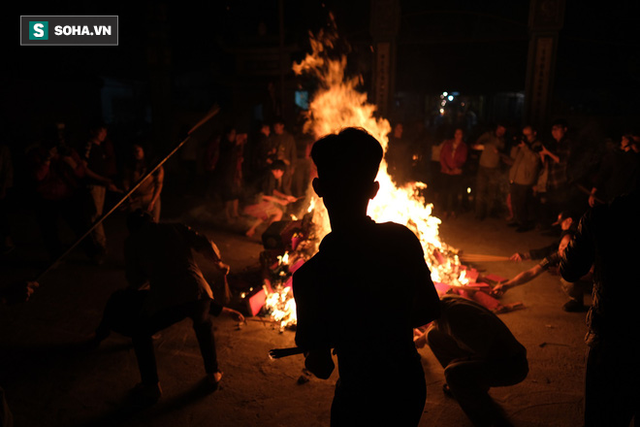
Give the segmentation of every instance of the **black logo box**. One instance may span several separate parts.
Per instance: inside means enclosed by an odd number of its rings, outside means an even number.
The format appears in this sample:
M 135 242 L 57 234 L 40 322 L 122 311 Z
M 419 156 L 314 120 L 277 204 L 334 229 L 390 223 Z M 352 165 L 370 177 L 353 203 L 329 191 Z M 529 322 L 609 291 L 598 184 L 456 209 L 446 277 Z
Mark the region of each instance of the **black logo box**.
M 119 29 L 117 15 L 69 15 L 65 16 L 59 15 L 24 15 L 20 17 L 20 44 L 24 46 L 71 46 L 75 45 L 112 46 L 117 46 L 119 41 L 118 37 Z M 107 26 L 111 27 L 111 35 L 55 35 L 55 28 L 58 26 L 78 26 L 82 27 L 87 26 L 90 32 L 94 32 L 94 27 Z M 30 40 L 29 36 L 30 28 L 28 23 L 32 21 L 48 21 L 48 40 Z

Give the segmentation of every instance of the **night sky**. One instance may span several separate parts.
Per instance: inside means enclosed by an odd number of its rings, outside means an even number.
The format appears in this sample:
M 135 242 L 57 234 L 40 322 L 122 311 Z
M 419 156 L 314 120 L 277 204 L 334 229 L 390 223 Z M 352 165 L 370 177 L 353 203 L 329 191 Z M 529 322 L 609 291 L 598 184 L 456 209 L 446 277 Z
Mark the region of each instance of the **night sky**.
M 21 47 L 18 43 L 18 15 L 14 16 L 12 43 L 8 47 L 9 60 L 2 62 L 1 71 L 11 81 L 50 87 L 50 83 L 92 81 L 98 76 L 143 82 L 149 78 L 145 52 L 150 33 L 161 33 L 172 54 L 172 74 L 177 76 L 196 71 L 234 75 L 233 48 L 264 43 L 278 46 L 278 0 L 231 0 L 226 1 L 194 2 L 155 2 L 141 2 L 136 6 L 123 2 L 28 2 L 19 5 L 19 15 L 36 14 L 118 14 L 120 27 L 120 45 L 116 47 Z M 463 0 L 445 2 L 402 0 L 401 32 L 398 37 L 397 91 L 435 93 L 450 88 L 476 94 L 524 90 L 528 43 L 528 2 L 482 2 Z M 638 101 L 640 82 L 640 40 L 636 17 L 640 15 L 640 4 L 631 0 L 596 4 L 567 0 L 564 26 L 560 33 L 555 81 L 555 97 L 570 111 L 592 115 L 640 115 Z M 326 25 L 329 11 L 333 12 L 340 32 L 354 47 L 352 55 L 362 54 L 372 43 L 369 28 L 369 1 L 304 1 L 284 0 L 285 44 L 298 47 L 292 58 L 301 57 L 308 49 L 308 33 Z M 266 36 L 258 38 L 258 24 L 262 21 L 266 26 Z M 12 109 L 5 96 L 4 108 Z M 15 99 L 9 84 L 9 97 Z

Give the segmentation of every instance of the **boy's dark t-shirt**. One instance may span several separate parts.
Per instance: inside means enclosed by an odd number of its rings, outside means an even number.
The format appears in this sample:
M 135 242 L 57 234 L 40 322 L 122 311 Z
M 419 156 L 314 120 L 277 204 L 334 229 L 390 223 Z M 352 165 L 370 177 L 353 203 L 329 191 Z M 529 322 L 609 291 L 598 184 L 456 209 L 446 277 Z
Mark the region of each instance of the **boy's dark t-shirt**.
M 426 324 L 439 316 L 439 299 L 426 264 L 421 244 L 413 232 L 401 225 L 393 223 L 377 224 L 369 218 L 360 225 L 342 233 L 332 232 L 323 239 L 318 253 L 295 272 L 293 279 L 293 287 L 298 317 L 296 343 L 299 347 L 310 350 L 334 348 L 338 358 L 339 378 L 334 405 L 339 396 L 355 409 L 359 406 L 378 402 L 391 411 L 397 407 L 392 402 L 412 401 L 411 394 L 424 392 L 424 374 L 413 340 L 413 328 Z

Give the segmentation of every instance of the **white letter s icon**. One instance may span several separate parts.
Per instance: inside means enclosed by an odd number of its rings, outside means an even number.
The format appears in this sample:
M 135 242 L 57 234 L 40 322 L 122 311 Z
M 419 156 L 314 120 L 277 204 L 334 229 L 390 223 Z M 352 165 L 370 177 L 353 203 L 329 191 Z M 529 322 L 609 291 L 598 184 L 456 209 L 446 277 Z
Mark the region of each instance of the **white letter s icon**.
M 34 32 L 34 36 L 39 38 L 44 36 L 44 30 L 43 32 L 44 25 L 40 23 L 33 25 Z

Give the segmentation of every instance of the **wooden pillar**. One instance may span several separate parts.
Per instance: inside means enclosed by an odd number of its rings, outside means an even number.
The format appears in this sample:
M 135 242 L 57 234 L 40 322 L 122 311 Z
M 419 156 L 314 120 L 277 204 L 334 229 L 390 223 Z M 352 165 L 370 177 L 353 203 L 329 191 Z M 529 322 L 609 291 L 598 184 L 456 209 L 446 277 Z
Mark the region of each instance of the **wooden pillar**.
M 373 41 L 373 80 L 372 101 L 378 108 L 378 112 L 384 117 L 388 117 L 391 112 L 395 88 L 397 45 L 397 38 L 399 33 L 401 12 L 399 0 L 371 0 L 371 25 L 370 30 Z
M 525 89 L 524 119 L 526 123 L 536 126 L 545 126 L 549 120 L 549 109 L 552 96 L 557 52 L 558 36 L 564 20 L 565 0 L 531 0 L 530 6 L 529 25 L 530 37 Z

